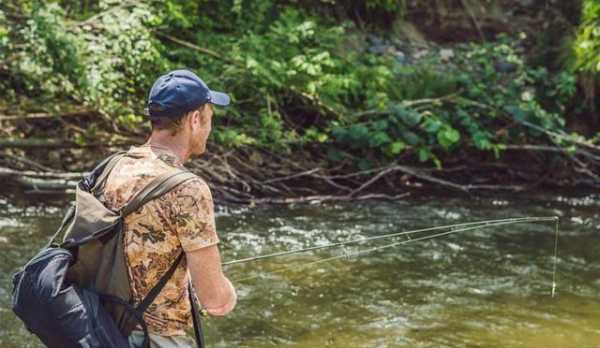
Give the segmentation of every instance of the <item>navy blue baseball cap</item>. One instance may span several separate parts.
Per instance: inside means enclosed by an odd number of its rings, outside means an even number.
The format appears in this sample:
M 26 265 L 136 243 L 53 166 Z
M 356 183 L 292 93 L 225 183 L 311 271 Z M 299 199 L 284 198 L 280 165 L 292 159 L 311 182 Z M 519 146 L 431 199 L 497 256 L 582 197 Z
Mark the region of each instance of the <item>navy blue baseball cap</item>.
M 165 118 L 182 116 L 188 112 L 195 110 L 205 103 L 209 103 L 222 106 L 227 106 L 230 102 L 230 98 L 227 94 L 210 90 L 204 81 L 191 71 L 187 70 L 175 70 L 161 76 L 156 80 L 149 93 L 147 108 L 147 114 L 152 118 Z

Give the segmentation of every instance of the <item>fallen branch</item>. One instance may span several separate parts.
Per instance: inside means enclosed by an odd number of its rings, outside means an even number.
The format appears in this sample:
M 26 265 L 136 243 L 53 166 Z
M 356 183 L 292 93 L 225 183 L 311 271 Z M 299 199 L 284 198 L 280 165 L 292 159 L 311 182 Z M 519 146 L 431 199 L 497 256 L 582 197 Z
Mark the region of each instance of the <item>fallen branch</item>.
M 45 139 L 39 138 L 9 138 L 5 139 L 0 139 L 0 148 L 78 148 L 101 147 L 118 147 L 127 146 L 137 143 L 132 140 L 123 140 L 123 142 L 98 142 L 82 144 L 79 144 L 72 141 L 54 138 Z M 121 137 L 124 139 L 131 139 L 129 138 Z
M 241 66 L 243 65 L 242 62 L 239 62 L 229 59 L 214 51 L 194 44 L 161 32 L 156 30 L 152 30 L 156 35 L 178 44 L 185 47 L 192 49 L 215 58 L 234 65 Z
M 391 169 L 397 170 L 410 175 L 416 177 L 425 181 L 431 182 L 442 186 L 461 191 L 466 192 L 470 190 L 472 186 L 465 186 L 441 179 L 432 176 L 424 173 L 421 173 L 418 169 L 406 166 L 396 165 Z
M 565 153 L 565 151 L 569 151 L 563 148 L 556 146 L 534 145 L 526 144 L 524 145 L 506 145 L 505 148 L 507 150 L 514 150 L 533 151 L 548 152 Z M 595 155 L 585 150 L 579 149 L 575 149 L 574 154 L 583 156 L 594 161 L 600 161 L 600 156 Z
M 48 167 L 36 162 L 29 159 L 14 155 L 5 153 L 0 153 L 0 156 L 17 162 L 31 166 L 39 170 L 41 170 L 45 172 L 56 172 L 55 170 L 49 167 Z
M 89 173 L 67 173 L 47 172 L 25 171 L 20 171 L 4 167 L 0 167 L 0 177 L 20 177 L 43 178 L 55 179 L 74 180 L 78 180 L 82 179 L 86 175 Z
M 483 190 L 506 191 L 513 191 L 515 192 L 524 191 L 531 188 L 533 186 L 519 185 L 481 185 L 477 184 L 479 185 L 467 185 L 463 187 L 468 190 Z M 534 184 L 534 186 L 536 185 L 538 184 Z
M 79 117 L 92 116 L 95 111 L 89 110 L 81 110 L 65 113 L 60 114 L 52 113 L 32 113 L 21 115 L 4 115 L 0 114 L 0 121 L 18 121 L 22 120 L 43 119 L 62 118 Z
M 12 177 L 13 181 L 14 180 L 23 186 L 35 190 L 62 190 L 73 189 L 77 186 L 77 181 L 73 181 L 58 179 L 40 179 L 22 176 L 20 177 Z
M 71 142 L 60 139 L 50 139 L 30 138 L 26 139 L 18 138 L 5 138 L 0 140 L 0 148 L 21 148 L 44 147 L 68 147 L 75 146 L 75 144 Z
M 541 151 L 560 153 L 564 155 L 577 166 L 574 170 L 591 178 L 595 182 L 600 183 L 600 176 L 596 174 L 590 169 L 588 165 L 575 156 L 579 155 L 592 161 L 588 164 L 595 164 L 595 162 L 600 161 L 600 157 L 593 154 L 588 151 L 580 149 L 576 149 L 572 152 L 560 146 L 556 146 L 524 145 L 509 145 L 505 148 L 514 150 Z
M 380 172 L 369 180 L 356 189 L 352 191 L 349 195 L 350 196 L 354 196 L 359 192 L 370 186 L 382 177 L 394 171 L 398 170 L 400 169 L 396 166 L 392 167 L 390 167 Z
M 289 180 L 292 179 L 304 176 L 308 176 L 321 170 L 320 168 L 314 168 L 309 170 L 295 174 L 286 176 L 284 177 L 275 178 L 263 181 L 263 183 L 271 183 Z

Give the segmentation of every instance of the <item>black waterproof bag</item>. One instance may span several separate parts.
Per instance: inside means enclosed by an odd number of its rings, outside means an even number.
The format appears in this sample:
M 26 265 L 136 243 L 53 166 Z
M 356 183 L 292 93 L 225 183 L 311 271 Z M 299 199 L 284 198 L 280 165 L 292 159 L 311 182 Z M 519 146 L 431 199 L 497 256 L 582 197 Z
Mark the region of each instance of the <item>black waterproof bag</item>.
M 17 316 L 23 320 L 28 330 L 37 335 L 44 344 L 49 347 L 115 347 L 122 348 L 129 347 L 128 343 L 117 327 L 113 319 L 102 306 L 98 294 L 94 292 L 66 282 L 66 274 L 73 257 L 68 250 L 57 247 L 48 247 L 43 249 L 14 278 L 13 309 Z

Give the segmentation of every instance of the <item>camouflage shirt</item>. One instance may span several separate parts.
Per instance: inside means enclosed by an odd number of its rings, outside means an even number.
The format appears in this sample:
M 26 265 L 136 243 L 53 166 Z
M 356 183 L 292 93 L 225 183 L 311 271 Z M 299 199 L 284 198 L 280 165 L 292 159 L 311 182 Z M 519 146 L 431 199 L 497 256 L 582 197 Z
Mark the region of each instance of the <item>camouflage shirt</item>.
M 168 269 L 182 249 L 187 252 L 214 245 L 219 241 L 215 229 L 212 197 L 207 185 L 202 179 L 198 178 L 183 183 L 164 195 L 147 203 L 124 219 L 124 240 L 125 256 L 133 299 L 137 305 Z M 128 154 L 133 157 L 126 156 L 119 161 L 109 176 L 101 199 L 110 209 L 119 209 L 124 206 L 132 196 L 159 175 L 184 169 L 183 165 L 173 153 L 164 148 L 144 146 L 130 148 Z M 145 319 L 150 332 L 163 336 L 184 335 L 187 328 L 191 326 L 191 316 L 187 285 L 189 275 L 185 262 L 182 263 L 145 314 Z

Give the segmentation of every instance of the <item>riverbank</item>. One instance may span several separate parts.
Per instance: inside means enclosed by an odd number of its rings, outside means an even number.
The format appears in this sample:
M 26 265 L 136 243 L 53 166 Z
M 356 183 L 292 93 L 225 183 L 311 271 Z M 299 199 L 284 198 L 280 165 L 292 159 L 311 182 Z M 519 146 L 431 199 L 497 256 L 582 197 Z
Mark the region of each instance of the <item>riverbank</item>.
M 446 166 L 438 168 L 412 162 L 409 156 L 378 167 L 364 169 L 356 168 L 351 160 L 332 167 L 326 157 L 318 153 L 318 149 L 301 149 L 295 152 L 280 154 L 258 149 L 228 150 L 217 146 L 209 147 L 209 153 L 200 158 L 189 161 L 186 166 L 209 183 L 216 201 L 221 204 L 284 204 L 338 201 L 357 201 L 369 199 L 400 200 L 410 195 L 433 193 L 483 196 L 526 193 L 535 190 L 546 190 L 550 192 L 597 190 L 600 186 L 596 176 L 598 162 L 590 162 L 595 166 L 586 166 L 589 172 L 578 171 L 579 157 L 593 156 L 591 150 L 570 154 L 557 147 L 533 146 L 509 147 L 501 159 L 475 152 L 466 152 L 448 161 Z M 48 149 L 44 148 L 30 149 L 19 155 L 0 152 L 0 176 L 4 178 L 13 192 L 20 192 L 29 195 L 70 195 L 79 179 L 107 154 L 119 150 L 126 150 L 128 146 L 106 148 Z

